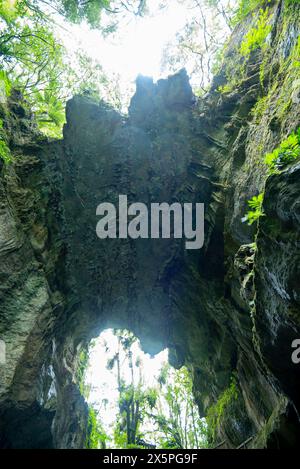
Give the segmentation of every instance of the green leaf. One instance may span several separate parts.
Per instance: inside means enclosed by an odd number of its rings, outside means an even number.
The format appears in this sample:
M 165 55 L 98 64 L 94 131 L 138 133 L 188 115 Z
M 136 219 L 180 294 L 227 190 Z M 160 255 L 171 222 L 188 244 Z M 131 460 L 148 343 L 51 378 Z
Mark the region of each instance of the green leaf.
M 249 226 L 250 225 L 257 221 L 260 217 L 265 215 L 262 209 L 262 205 L 264 197 L 264 193 L 261 193 L 256 196 L 253 196 L 248 202 L 247 201 L 249 208 L 253 209 L 248 211 L 242 219 L 242 222 L 247 222 Z
M 273 173 L 284 168 L 288 164 L 294 161 L 300 157 L 300 128 L 298 128 L 296 132 L 291 134 L 271 153 L 267 153 L 264 160 L 265 164 L 269 166 L 270 173 Z

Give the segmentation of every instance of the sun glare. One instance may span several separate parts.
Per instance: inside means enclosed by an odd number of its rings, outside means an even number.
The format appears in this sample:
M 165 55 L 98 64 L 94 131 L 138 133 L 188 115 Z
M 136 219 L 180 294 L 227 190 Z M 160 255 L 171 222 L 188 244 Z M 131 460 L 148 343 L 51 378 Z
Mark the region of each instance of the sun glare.
M 186 11 L 183 7 L 179 6 L 175 10 L 168 7 L 160 11 L 154 16 L 148 16 L 144 18 L 132 18 L 129 24 L 125 24 L 119 28 L 118 35 L 111 38 L 102 39 L 98 32 L 87 30 L 78 32 L 81 37 L 81 43 L 87 50 L 89 54 L 100 61 L 104 68 L 115 73 L 122 73 L 122 76 L 128 80 L 134 80 L 138 74 L 150 75 L 157 79 L 160 75 L 162 49 L 175 35 L 178 30 L 184 26 L 186 15 Z
M 61 38 L 69 51 L 81 49 L 90 57 L 101 65 L 108 77 L 117 76 L 119 89 L 123 95 L 132 93 L 136 77 L 140 74 L 150 76 L 156 80 L 162 77 L 162 59 L 165 46 L 170 42 L 174 41 L 176 35 L 185 25 L 192 12 L 176 0 L 172 0 L 162 8 L 159 0 L 148 0 L 149 13 L 143 17 L 125 16 L 119 22 L 117 31 L 104 37 L 100 31 L 92 30 L 85 22 L 78 25 L 63 24 L 60 33 Z M 103 23 L 110 21 L 104 13 Z M 168 69 L 163 75 L 168 75 Z

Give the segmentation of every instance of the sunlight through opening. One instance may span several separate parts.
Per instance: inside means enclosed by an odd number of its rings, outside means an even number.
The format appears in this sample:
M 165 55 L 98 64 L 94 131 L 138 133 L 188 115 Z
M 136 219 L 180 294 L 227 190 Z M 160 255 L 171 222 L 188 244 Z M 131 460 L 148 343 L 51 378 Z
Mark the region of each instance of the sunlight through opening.
M 147 14 L 143 16 L 136 16 L 127 12 L 118 17 L 118 27 L 115 32 L 111 15 L 103 12 L 101 18 L 102 30 L 92 29 L 88 23 L 84 21 L 77 25 L 72 25 L 57 17 L 58 26 L 57 32 L 69 53 L 74 55 L 74 62 L 79 49 L 94 62 L 94 66 L 100 66 L 104 74 L 118 91 L 121 102 L 121 107 L 124 112 L 133 93 L 136 78 L 139 74 L 150 76 L 156 81 L 176 72 L 185 66 L 190 77 L 191 84 L 196 94 L 208 86 L 214 65 L 217 51 L 225 41 L 230 32 L 230 28 L 226 21 L 226 17 L 207 5 L 201 6 L 201 14 L 198 2 L 188 1 L 172 0 L 163 3 L 159 0 L 147 0 Z M 107 90 L 106 85 L 101 88 L 104 99 L 111 99 L 111 88 Z M 222 0 L 223 7 L 232 8 L 237 0 Z M 204 14 L 206 19 L 202 25 L 200 16 Z M 113 29 L 105 35 L 105 30 Z
M 90 347 L 84 375 L 84 380 L 81 390 L 89 406 L 91 428 L 90 447 L 123 448 L 189 448 L 206 447 L 206 425 L 204 419 L 200 419 L 198 411 L 192 392 L 192 379 L 186 367 L 176 370 L 168 364 L 168 352 L 167 348 L 153 357 L 142 351 L 139 340 L 129 331 L 108 329 L 103 332 L 98 339 L 94 340 Z

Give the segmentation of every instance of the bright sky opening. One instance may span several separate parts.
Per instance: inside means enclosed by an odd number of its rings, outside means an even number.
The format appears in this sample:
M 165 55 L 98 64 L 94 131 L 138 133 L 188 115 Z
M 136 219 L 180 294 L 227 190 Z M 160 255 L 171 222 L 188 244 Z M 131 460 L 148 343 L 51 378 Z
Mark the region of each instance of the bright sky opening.
M 118 411 L 118 395 L 117 382 L 115 373 L 107 368 L 108 359 L 117 351 L 118 345 L 117 337 L 113 333 L 113 329 L 106 329 L 95 342 L 90 351 L 89 363 L 85 377 L 85 385 L 91 388 L 87 400 L 96 410 L 100 411 L 101 417 L 101 421 L 108 435 L 112 437 L 112 429 L 116 422 Z M 147 376 L 147 383 L 145 383 L 148 387 L 153 386 L 158 383 L 156 379 L 159 375 L 162 366 L 168 362 L 168 353 L 167 349 L 152 357 L 149 354 L 142 352 L 139 341 L 137 341 L 132 345 L 133 363 L 137 358 L 141 359 L 144 376 Z M 131 369 L 127 366 L 122 366 L 122 376 L 125 380 L 126 384 L 130 384 L 131 374 Z
M 190 13 L 188 9 L 175 0 L 171 0 L 167 7 L 161 8 L 159 0 L 149 0 L 148 5 L 150 13 L 143 17 L 127 15 L 121 20 L 116 33 L 109 35 L 104 38 L 98 30 L 91 30 L 87 24 L 83 24 L 76 26 L 68 27 L 71 34 L 65 35 L 65 41 L 68 46 L 74 48 L 78 44 L 92 57 L 100 62 L 106 72 L 121 74 L 124 81 L 133 81 L 138 74 L 149 75 L 156 79 L 161 76 L 161 66 L 162 50 L 167 43 L 175 38 L 176 34 L 185 24 Z M 102 20 L 104 24 L 112 19 L 104 14 Z
M 101 66 L 108 79 L 116 82 L 122 97 L 126 100 L 133 95 L 136 77 L 140 74 L 153 77 L 154 82 L 175 72 L 167 66 L 162 67 L 163 55 L 168 44 L 175 44 L 176 36 L 195 15 L 195 7 L 191 9 L 186 2 L 182 4 L 179 0 L 171 0 L 162 7 L 160 0 L 148 0 L 147 4 L 148 10 L 147 14 L 141 17 L 128 13 L 116 18 L 102 12 L 101 21 L 102 26 L 110 25 L 113 20 L 118 20 L 118 26 L 116 32 L 109 34 L 104 37 L 101 31 L 91 29 L 88 24 L 84 22 L 79 25 L 71 25 L 57 20 L 63 27 L 58 29 L 61 39 L 68 50 L 74 52 L 79 49 L 83 51 Z M 185 63 L 187 71 L 191 72 L 189 63 Z

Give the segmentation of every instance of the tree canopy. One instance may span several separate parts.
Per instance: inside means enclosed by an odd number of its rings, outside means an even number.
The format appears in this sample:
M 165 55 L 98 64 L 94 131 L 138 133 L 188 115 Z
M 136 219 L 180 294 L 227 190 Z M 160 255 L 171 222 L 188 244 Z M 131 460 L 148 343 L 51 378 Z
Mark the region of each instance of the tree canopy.
M 137 339 L 132 333 L 126 330 L 113 330 L 114 341 L 110 334 L 107 339 L 102 338 L 101 360 L 106 360 L 106 366 L 110 373 L 110 378 L 104 383 L 96 399 L 93 391 L 93 401 L 90 400 L 91 385 L 82 387 L 92 409 L 93 416 L 96 415 L 97 431 L 92 432 L 92 440 L 96 442 L 96 447 L 102 447 L 104 442 L 107 446 L 118 448 L 173 448 L 182 449 L 207 447 L 207 427 L 204 419 L 200 419 L 198 409 L 193 395 L 191 374 L 185 366 L 178 370 L 173 369 L 167 362 L 163 362 L 155 377 L 149 377 L 149 372 L 145 362 L 145 356 L 140 349 Z M 116 418 L 113 417 L 113 412 L 109 413 L 111 420 L 109 427 L 105 426 L 102 419 L 104 408 L 112 403 L 114 389 L 117 389 L 116 403 L 117 407 Z M 106 396 L 105 391 L 108 385 L 111 391 Z
M 4 0 L 0 5 L 0 58 L 1 80 L 20 90 L 36 115 L 39 127 L 49 135 L 59 137 L 64 119 L 64 107 L 66 99 L 77 93 L 87 90 L 91 93 L 99 94 L 100 87 L 109 89 L 112 102 L 116 107 L 120 105 L 117 86 L 112 87 L 100 64 L 96 62 L 81 50 L 70 53 L 63 44 L 57 33 L 59 27 L 57 23 L 60 15 L 71 22 L 80 22 L 85 20 L 93 27 L 100 27 L 101 12 L 104 10 L 116 16 L 123 11 L 128 11 L 136 15 L 142 15 L 145 7 L 144 1 L 122 2 L 110 2 L 106 0 L 94 0 L 83 2 L 76 0 L 59 0 L 48 2 L 44 0 Z
M 66 100 L 73 95 L 88 90 L 90 94 L 99 95 L 112 103 L 115 107 L 120 108 L 121 104 L 118 77 L 107 76 L 102 67 L 101 62 L 95 60 L 82 49 L 68 50 L 60 34 L 68 24 L 85 23 L 91 28 L 96 28 L 105 36 L 116 31 L 122 18 L 140 17 L 150 12 L 145 0 L 3 0 L 0 4 L 0 74 L 1 87 L 7 90 L 13 87 L 19 89 L 36 115 L 40 129 L 52 137 L 60 136 L 64 118 L 64 109 Z M 177 71 L 181 68 L 187 66 L 194 83 L 195 92 L 203 93 L 207 88 L 213 74 L 222 60 L 222 50 L 226 37 L 225 31 L 229 31 L 242 18 L 264 2 L 260 0 L 174 0 L 170 4 L 165 0 L 159 2 L 159 9 L 176 8 L 176 4 L 184 4 L 192 13 L 183 29 L 178 32 L 174 41 L 165 46 L 162 62 L 162 71 Z

